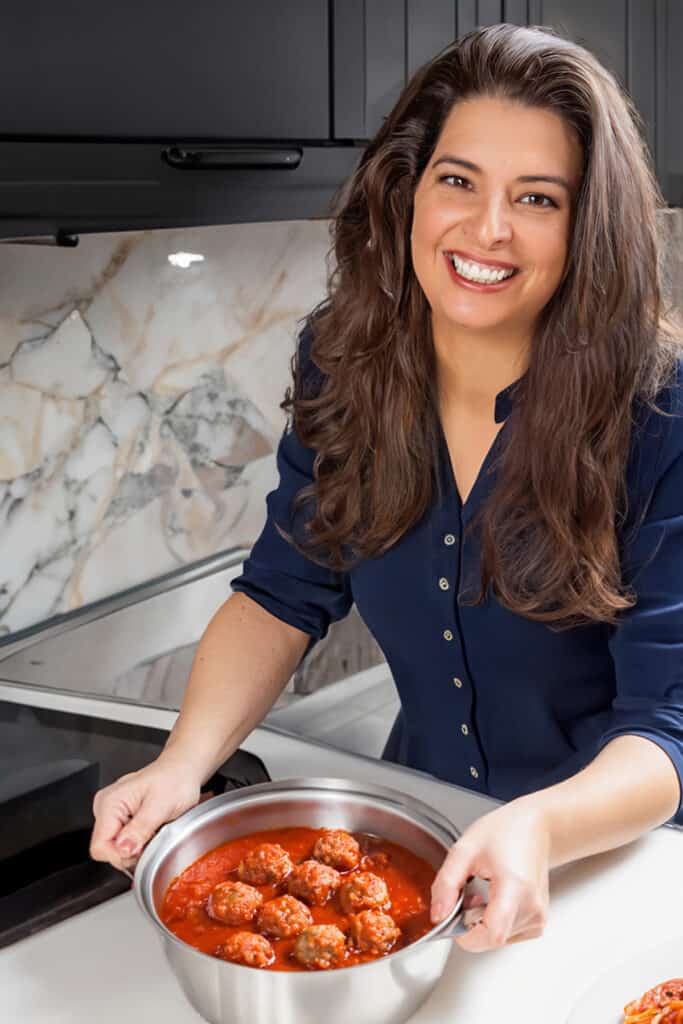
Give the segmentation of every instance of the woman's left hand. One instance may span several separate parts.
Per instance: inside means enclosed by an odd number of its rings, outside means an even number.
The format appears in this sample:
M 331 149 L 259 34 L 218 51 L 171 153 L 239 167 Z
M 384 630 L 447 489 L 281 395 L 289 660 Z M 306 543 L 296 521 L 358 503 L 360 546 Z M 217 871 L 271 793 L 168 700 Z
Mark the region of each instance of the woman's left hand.
M 461 890 L 472 875 L 490 881 L 489 900 L 480 922 L 456 940 L 463 949 L 473 952 L 482 952 L 498 948 L 510 943 L 540 937 L 545 926 L 549 900 L 550 831 L 544 815 L 534 799 L 522 797 L 500 807 L 474 822 L 451 848 L 433 883 L 431 914 L 434 924 L 443 919 L 451 912 Z M 467 893 L 463 905 L 467 909 Z

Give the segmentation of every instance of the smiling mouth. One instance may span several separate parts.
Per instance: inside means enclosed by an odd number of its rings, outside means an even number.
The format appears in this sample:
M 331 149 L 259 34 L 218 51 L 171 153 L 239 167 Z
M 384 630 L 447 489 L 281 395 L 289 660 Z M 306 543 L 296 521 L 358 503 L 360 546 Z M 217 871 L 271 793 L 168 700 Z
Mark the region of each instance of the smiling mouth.
M 475 284 L 484 285 L 492 285 L 499 284 L 510 279 L 518 273 L 519 269 L 515 267 L 506 268 L 489 266 L 466 259 L 453 252 L 446 252 L 445 255 L 458 275 L 465 280 Z

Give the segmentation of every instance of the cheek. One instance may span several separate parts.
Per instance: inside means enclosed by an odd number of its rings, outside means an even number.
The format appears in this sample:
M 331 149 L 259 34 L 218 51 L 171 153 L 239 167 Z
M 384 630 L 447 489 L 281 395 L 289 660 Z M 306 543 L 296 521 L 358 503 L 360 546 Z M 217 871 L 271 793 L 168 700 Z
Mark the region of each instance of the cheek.
M 432 197 L 428 197 L 415 204 L 412 231 L 416 246 L 426 251 L 430 249 L 434 252 L 439 247 L 442 240 L 457 222 L 458 216 L 453 203 L 445 204 Z
M 542 280 L 544 289 L 553 286 L 561 279 L 566 262 L 568 251 L 568 244 L 566 236 L 561 233 L 554 235 L 539 235 L 529 250 L 532 254 L 536 250 L 533 259 L 538 275 L 539 284 Z

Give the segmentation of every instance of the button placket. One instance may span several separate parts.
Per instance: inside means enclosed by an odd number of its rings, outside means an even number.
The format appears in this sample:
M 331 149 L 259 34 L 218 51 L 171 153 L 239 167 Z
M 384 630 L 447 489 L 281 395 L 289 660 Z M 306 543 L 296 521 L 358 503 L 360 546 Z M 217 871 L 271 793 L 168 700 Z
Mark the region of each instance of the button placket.
M 452 547 L 456 542 L 456 536 L 452 533 L 448 532 L 443 535 L 443 542 L 446 547 Z M 451 586 L 447 576 L 442 576 L 438 578 L 438 586 L 444 592 L 449 591 Z M 454 632 L 450 629 L 444 629 L 441 636 L 447 641 L 452 641 L 454 638 Z M 463 689 L 463 681 L 458 677 L 453 675 L 452 681 L 457 689 Z M 460 728 L 461 733 L 465 737 L 469 736 L 470 729 L 466 723 L 461 723 Z M 469 770 L 473 779 L 478 779 L 479 774 L 475 766 L 470 766 Z

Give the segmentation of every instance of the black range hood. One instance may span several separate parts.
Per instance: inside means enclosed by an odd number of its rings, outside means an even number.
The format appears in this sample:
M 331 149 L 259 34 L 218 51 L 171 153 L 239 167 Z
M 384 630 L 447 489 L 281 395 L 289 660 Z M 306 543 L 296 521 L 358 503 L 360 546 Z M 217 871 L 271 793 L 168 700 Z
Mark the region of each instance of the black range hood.
M 348 138 L 334 138 L 332 5 L 326 0 L 228 2 L 224 0 L 122 0 L 115 4 L 102 0 L 3 0 L 2 35 L 0 39 L 0 90 L 6 101 L 0 106 L 0 238 L 41 239 L 69 244 L 76 233 L 224 223 L 326 217 L 333 197 L 357 164 L 364 142 Z

